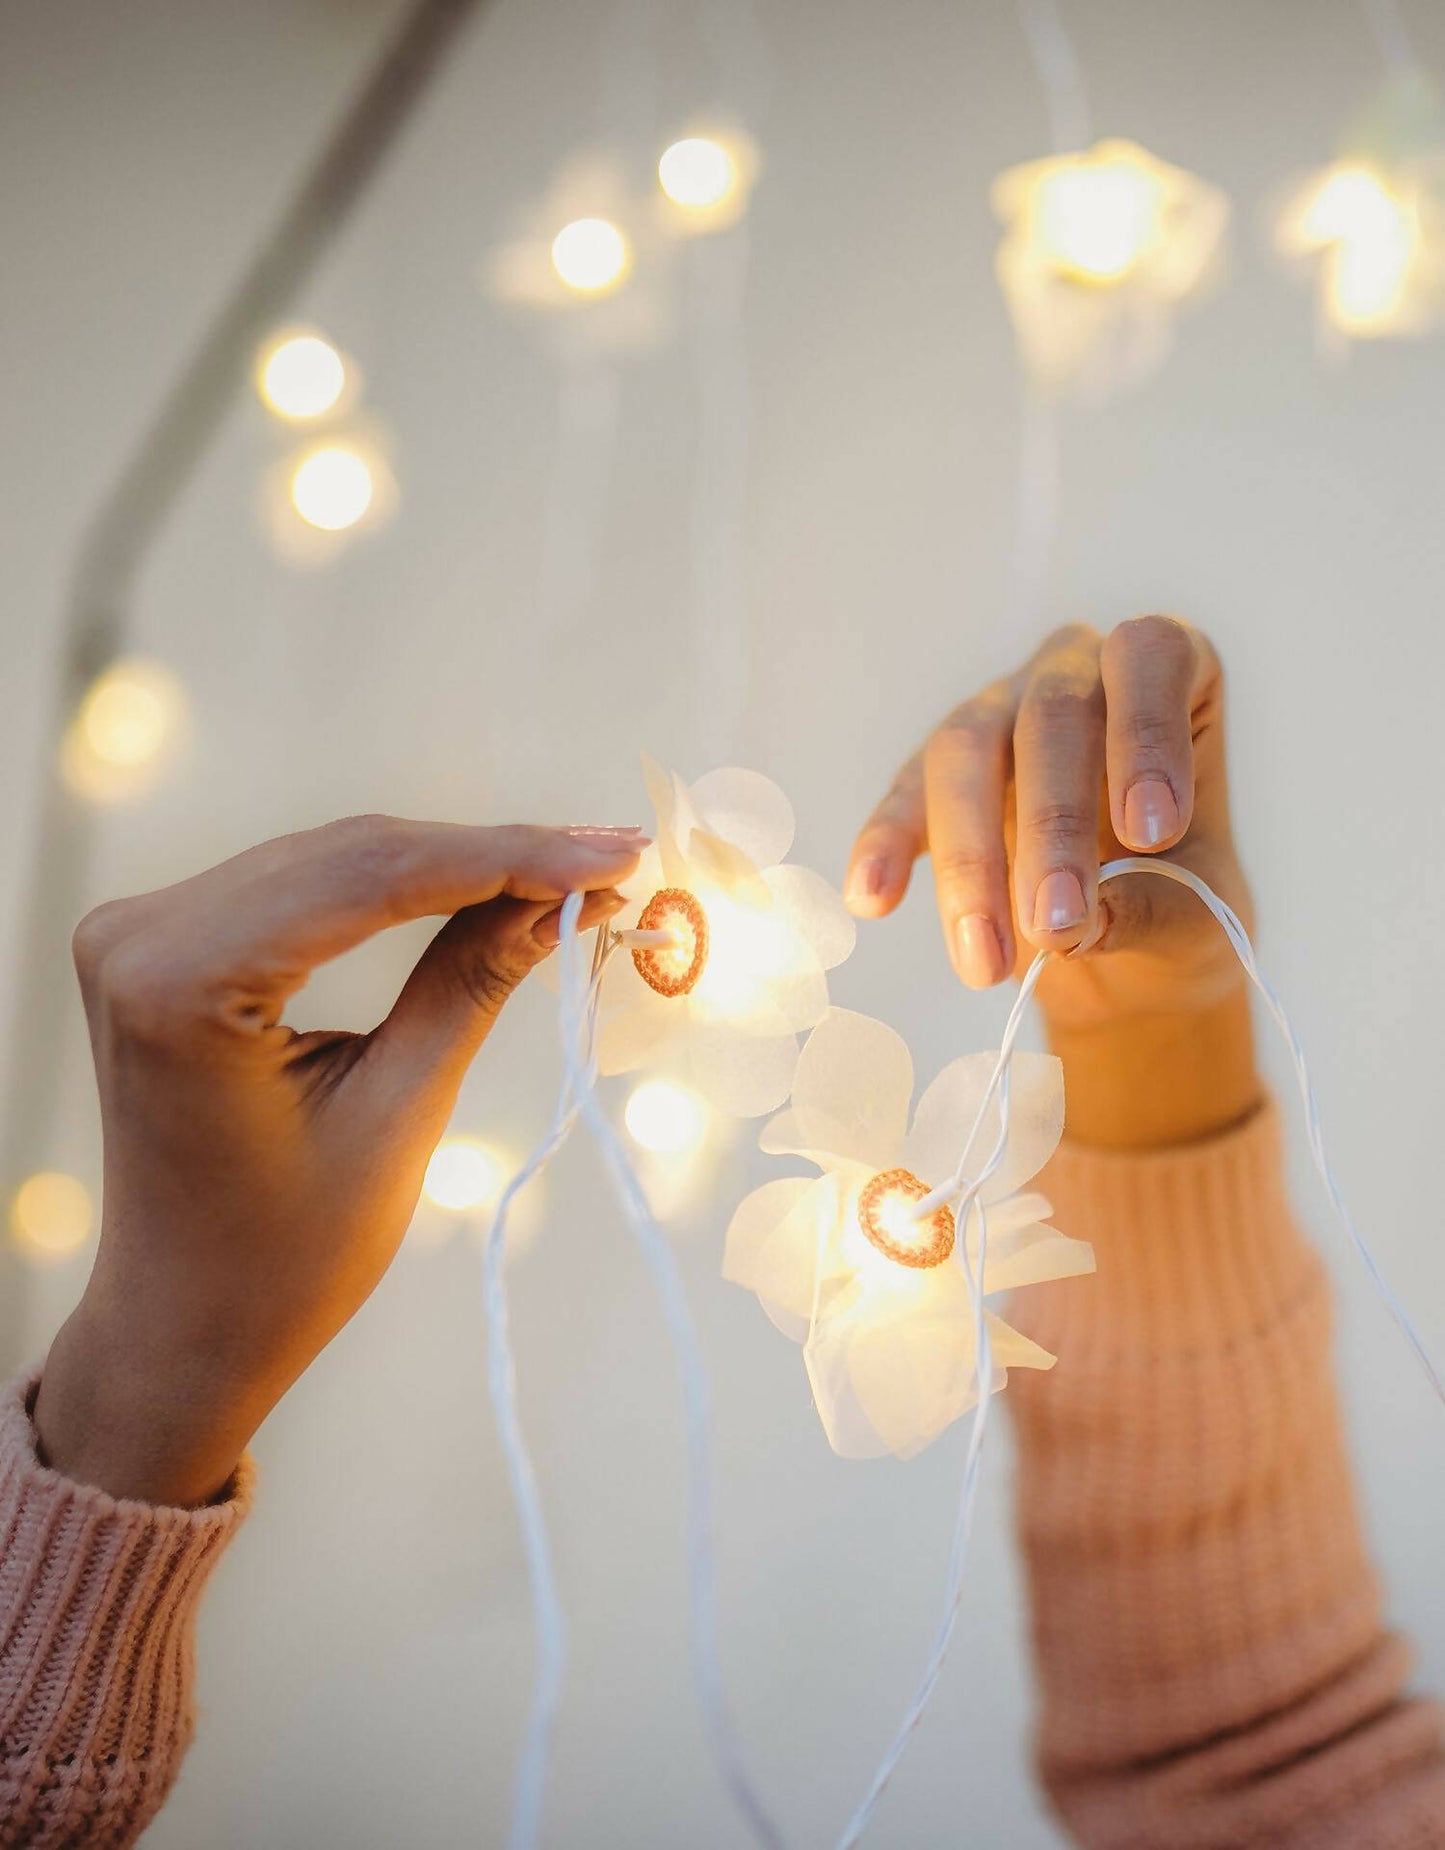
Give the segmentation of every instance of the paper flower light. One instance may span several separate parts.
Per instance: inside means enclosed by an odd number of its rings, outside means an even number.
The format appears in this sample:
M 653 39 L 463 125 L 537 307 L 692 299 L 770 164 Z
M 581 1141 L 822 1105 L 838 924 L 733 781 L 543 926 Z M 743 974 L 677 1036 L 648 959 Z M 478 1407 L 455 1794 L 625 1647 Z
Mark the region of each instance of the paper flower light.
M 661 1066 L 685 1079 L 709 1104 L 730 1115 L 748 1117 L 774 1110 L 787 1096 L 798 1059 L 798 1034 L 818 1024 L 829 1006 L 825 971 L 844 961 L 854 946 L 854 925 L 837 892 L 812 871 L 785 861 L 794 833 L 793 813 L 784 794 L 763 775 L 740 769 L 716 770 L 691 785 L 646 759 L 645 776 L 656 811 L 656 837 L 623 891 L 630 903 L 614 922 L 627 948 L 612 957 L 602 984 L 597 1035 L 598 1070 L 612 1074 Z
M 911 1457 L 969 1409 L 976 1397 L 973 1312 L 957 1243 L 967 1237 L 971 1257 L 978 1252 L 977 1217 L 960 1230 L 946 1207 L 919 1221 L 913 1205 L 955 1172 L 996 1062 L 991 1052 L 966 1056 L 948 1064 L 922 1095 L 909 1125 L 914 1073 L 907 1046 L 892 1029 L 869 1017 L 833 1008 L 808 1039 L 797 1066 L 790 1107 L 764 1127 L 764 1150 L 805 1157 L 823 1173 L 816 1178 L 790 1177 L 767 1183 L 742 1201 L 727 1232 L 723 1276 L 754 1291 L 776 1325 L 802 1345 L 812 1391 L 829 1442 L 840 1455 Z M 984 1294 L 1093 1271 L 1093 1249 L 1047 1225 L 1050 1205 L 1042 1195 L 1019 1191 L 1053 1153 L 1063 1125 L 1061 1064 L 1051 1056 L 1015 1053 L 1012 1065 L 1009 1129 L 1004 1161 L 980 1190 L 988 1225 Z M 986 1315 L 999 1387 L 1010 1367 L 1050 1368 L 1056 1358 L 990 1312 Z M 980 1170 L 992 1152 L 1000 1123 L 995 1099 L 975 1140 Z
M 1325 326 L 1353 339 L 1420 334 L 1445 319 L 1445 159 L 1437 156 L 1434 162 L 1408 162 L 1389 169 L 1375 163 L 1340 162 L 1311 178 L 1286 209 L 1278 229 L 1278 246 L 1288 255 L 1316 255 L 1319 259 L 1319 304 Z
M 1006 228 L 996 259 L 997 272 L 1026 366 L 1045 389 L 1074 389 L 1097 396 L 1147 376 L 1169 351 L 1175 307 L 1205 284 L 1219 254 L 1229 210 L 1221 191 L 1128 141 L 1109 139 L 1084 152 L 1041 159 L 1011 168 L 994 180 L 993 209 Z

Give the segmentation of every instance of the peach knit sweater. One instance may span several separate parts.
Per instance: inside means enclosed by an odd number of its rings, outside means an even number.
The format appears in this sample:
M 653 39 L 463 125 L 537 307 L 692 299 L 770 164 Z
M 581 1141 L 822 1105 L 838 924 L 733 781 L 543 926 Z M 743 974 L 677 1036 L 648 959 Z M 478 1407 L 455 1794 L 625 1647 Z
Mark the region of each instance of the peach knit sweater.
M 1437 1708 L 1405 1694 L 1406 1650 L 1381 1627 L 1378 1594 L 1361 1541 L 1330 1374 L 1328 1297 L 1321 1267 L 1294 1224 L 1284 1197 L 1277 1123 L 1269 1106 L 1243 1127 L 1202 1145 L 1138 1157 L 1063 1148 L 1045 1176 L 1059 1226 L 1096 1243 L 1098 1276 L 1024 1292 L 1011 1314 L 1062 1357 L 1051 1376 L 1016 1375 L 1008 1388 L 1019 1434 L 1018 1513 L 1032 1596 L 1041 1711 L 1038 1746 L 1042 1778 L 1064 1824 L 1083 1846 L 1120 1850 L 1445 1850 L 1445 1763 Z M 23 1379 L 0 1406 L 0 1846 L 74 1850 L 130 1845 L 165 1798 L 191 1733 L 192 1624 L 205 1581 L 250 1498 L 249 1467 L 243 1467 L 230 1500 L 197 1512 L 145 1508 L 69 1482 L 38 1463 Z

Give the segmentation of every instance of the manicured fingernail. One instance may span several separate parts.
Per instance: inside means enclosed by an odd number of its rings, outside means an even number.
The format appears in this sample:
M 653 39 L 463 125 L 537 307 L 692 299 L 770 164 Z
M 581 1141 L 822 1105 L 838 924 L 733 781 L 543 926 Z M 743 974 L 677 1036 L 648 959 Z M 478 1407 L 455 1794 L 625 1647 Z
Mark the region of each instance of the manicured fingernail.
M 1177 830 L 1179 819 L 1178 806 L 1170 786 L 1160 779 L 1143 779 L 1130 787 L 1125 796 L 1124 811 L 1125 836 L 1132 846 L 1153 847 Z
M 1037 892 L 1033 918 L 1033 928 L 1036 932 L 1066 930 L 1083 922 L 1087 915 L 1087 907 L 1080 882 L 1071 871 L 1059 870 L 1050 874 L 1041 882 Z
M 888 875 L 888 862 L 886 857 L 874 856 L 857 863 L 850 871 L 846 883 L 845 896 L 848 904 L 867 903 L 876 899 L 885 891 Z
M 567 825 L 560 832 L 575 838 L 614 839 L 640 837 L 644 833 L 638 825 Z
M 1005 973 L 1004 959 L 998 934 L 990 918 L 982 914 L 969 914 L 958 921 L 955 934 L 958 970 L 964 981 L 973 988 L 987 988 L 998 982 Z

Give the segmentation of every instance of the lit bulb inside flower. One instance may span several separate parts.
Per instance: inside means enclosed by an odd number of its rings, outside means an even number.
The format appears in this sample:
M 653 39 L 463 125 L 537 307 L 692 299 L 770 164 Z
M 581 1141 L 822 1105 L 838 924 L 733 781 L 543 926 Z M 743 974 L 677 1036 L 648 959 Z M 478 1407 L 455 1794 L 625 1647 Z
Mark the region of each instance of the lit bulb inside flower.
M 860 1192 L 857 1212 L 860 1227 L 874 1248 L 899 1265 L 922 1270 L 942 1263 L 954 1249 L 955 1224 L 952 1212 L 945 1205 L 919 1220 L 914 1207 L 930 1193 L 926 1184 L 906 1169 L 893 1169 L 876 1174 Z
M 299 421 L 321 416 L 335 406 L 346 384 L 346 371 L 341 356 L 331 344 L 317 335 L 293 335 L 272 347 L 263 359 L 257 384 L 267 406 L 280 417 Z
M 291 500 L 297 512 L 309 525 L 324 531 L 340 531 L 355 525 L 365 514 L 373 501 L 374 483 L 371 469 L 361 455 L 347 445 L 333 444 L 314 449 L 302 459 L 292 474 L 290 486 Z
M 487 1145 L 471 1137 L 455 1136 L 444 1139 L 433 1153 L 427 1168 L 423 1185 L 423 1195 L 434 1206 L 453 1213 L 466 1213 L 493 1206 L 505 1183 L 505 1167 L 499 1155 Z
M 653 1153 L 675 1155 L 691 1151 L 699 1144 L 706 1130 L 707 1118 L 705 1106 L 695 1093 L 671 1080 L 655 1079 L 642 1083 L 633 1090 L 625 1107 L 624 1120 L 628 1132 L 639 1146 Z
M 67 1257 L 85 1244 L 93 1225 L 93 1207 L 89 1191 L 80 1179 L 62 1172 L 40 1172 L 29 1177 L 17 1191 L 11 1206 L 11 1228 L 18 1245 L 36 1255 L 51 1258 Z
M 1332 247 L 1327 263 L 1324 300 L 1329 317 L 1345 332 L 1366 332 L 1385 328 L 1398 318 L 1420 243 L 1420 226 L 1414 205 L 1391 190 L 1377 175 L 1362 167 L 1337 167 L 1330 170 L 1299 212 L 1296 225 L 1286 232 L 1286 240 L 1306 250 Z
M 628 245 L 621 231 L 609 221 L 599 218 L 582 218 L 567 224 L 556 234 L 551 247 L 552 264 L 558 276 L 567 287 L 584 294 L 597 294 L 616 286 L 624 276 L 628 263 Z
M 635 966 L 645 982 L 658 993 L 669 998 L 686 995 L 696 987 L 710 956 L 710 931 L 708 917 L 695 895 L 682 888 L 664 888 L 655 893 L 641 912 L 636 929 L 641 933 L 666 934 L 668 941 L 634 946 L 632 953 Z
M 1101 159 L 1084 156 L 1053 167 L 1040 178 L 1035 206 L 1039 244 L 1058 271 L 1088 283 L 1105 284 L 1120 281 L 1148 254 L 1158 240 L 1165 196 L 1159 176 L 1123 152 Z
M 723 204 L 733 191 L 737 177 L 735 164 L 729 152 L 717 142 L 705 137 L 688 137 L 671 144 L 660 157 L 658 165 L 659 184 L 668 198 L 681 207 L 704 210 Z

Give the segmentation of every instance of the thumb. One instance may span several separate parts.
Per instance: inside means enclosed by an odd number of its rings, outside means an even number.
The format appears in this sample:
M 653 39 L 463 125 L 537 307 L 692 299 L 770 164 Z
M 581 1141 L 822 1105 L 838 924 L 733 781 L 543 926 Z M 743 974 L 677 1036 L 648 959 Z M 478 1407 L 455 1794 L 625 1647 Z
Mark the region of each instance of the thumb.
M 1111 878 L 1100 885 L 1096 934 L 1068 955 L 1074 957 L 1105 955 L 1120 951 L 1144 951 L 1164 958 L 1195 946 L 1205 930 L 1218 929 L 1195 894 L 1177 883 L 1145 873 L 1133 872 Z
M 459 911 L 441 929 L 414 968 L 389 1016 L 372 1037 L 377 1070 L 386 1076 L 389 1092 L 411 1094 L 438 1089 L 448 1111 L 468 1066 L 487 1037 L 513 991 L 557 946 L 559 905 L 505 897 Z M 579 919 L 579 930 L 589 929 L 615 914 L 626 902 L 613 889 L 587 893 Z

